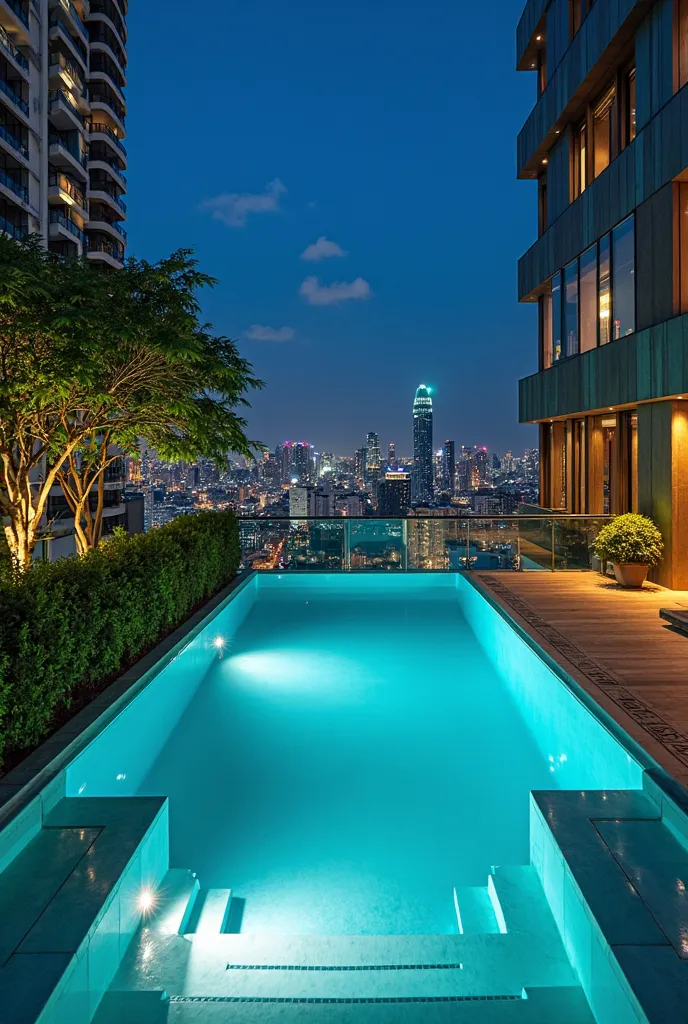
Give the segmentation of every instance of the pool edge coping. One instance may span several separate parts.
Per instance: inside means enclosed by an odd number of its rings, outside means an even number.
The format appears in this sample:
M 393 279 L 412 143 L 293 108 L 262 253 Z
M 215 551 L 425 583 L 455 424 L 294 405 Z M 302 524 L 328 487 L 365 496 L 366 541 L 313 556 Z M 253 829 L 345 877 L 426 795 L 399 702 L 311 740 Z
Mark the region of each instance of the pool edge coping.
M 193 614 L 114 680 L 75 715 L 5 775 L 0 776 L 0 833 L 46 789 L 68 766 L 149 684 L 163 669 L 167 667 L 220 612 L 226 603 L 237 595 L 258 575 L 256 570 L 245 570 L 202 605 Z

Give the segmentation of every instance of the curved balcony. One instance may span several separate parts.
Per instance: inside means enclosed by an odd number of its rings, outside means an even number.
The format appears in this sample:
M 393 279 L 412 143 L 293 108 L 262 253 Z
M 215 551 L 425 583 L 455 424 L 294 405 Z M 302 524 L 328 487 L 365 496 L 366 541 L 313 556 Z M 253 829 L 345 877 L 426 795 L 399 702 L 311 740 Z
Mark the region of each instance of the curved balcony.
M 116 242 L 104 237 L 91 235 L 90 231 L 87 240 L 87 253 L 89 258 L 96 262 L 100 262 L 117 269 L 121 269 L 124 259 L 124 247 Z
M 88 167 L 89 171 L 97 171 L 106 173 L 112 176 L 113 181 L 117 183 L 123 191 L 127 191 L 127 182 L 126 177 L 119 167 L 117 162 L 108 158 L 98 156 L 93 158 L 89 153 L 89 158 Z
M 13 156 L 18 156 L 28 163 L 29 159 L 29 152 L 28 148 L 7 126 L 0 124 L 0 148 L 7 147 L 11 148 Z
M 121 104 L 112 96 L 105 92 L 89 89 L 89 97 L 92 111 L 95 117 L 99 110 L 103 110 L 112 117 L 116 124 L 118 129 L 118 137 L 122 138 L 126 137 L 126 130 L 125 126 L 126 114 L 125 107 Z
M 90 46 L 91 55 L 100 54 L 110 59 L 121 78 L 122 87 L 126 86 L 126 60 L 124 54 L 118 54 L 112 44 L 114 39 L 99 38 L 100 32 L 96 37 L 91 39 Z
M 102 211 L 98 211 L 91 215 L 89 222 L 89 230 L 100 233 L 109 237 L 114 241 L 122 245 L 126 242 L 127 237 L 127 233 L 123 227 L 117 222 L 113 220 L 107 220 L 103 218 Z
M 105 123 L 92 121 L 87 128 L 91 140 L 104 141 L 112 147 L 118 155 L 126 158 L 126 149 L 121 140 L 111 126 Z
M 126 217 L 126 204 L 113 188 L 108 185 L 105 181 L 91 181 L 89 184 L 88 195 L 88 199 L 95 202 L 107 204 L 112 210 L 116 216 Z
M 89 42 L 89 35 L 88 30 L 77 10 L 74 4 L 71 0 L 59 0 L 59 5 L 64 13 L 65 20 L 67 21 L 71 28 L 83 42 L 87 47 Z
M 98 65 L 92 59 L 89 71 L 89 84 L 91 89 L 96 88 L 100 91 L 110 89 L 116 100 L 123 108 L 123 113 L 126 113 L 126 99 L 121 87 L 113 76 L 111 69 L 107 65 L 107 63 L 101 60 Z
M 112 9 L 109 14 L 106 10 L 102 9 L 102 5 L 92 5 L 88 20 L 89 28 L 94 25 L 101 25 L 110 32 L 112 33 L 122 51 L 126 52 L 126 43 L 127 35 L 125 23 L 122 21 L 120 26 L 115 19 L 117 17 Z
M 20 112 L 28 123 L 29 113 L 29 105 L 17 91 L 7 82 L 0 78 L 0 93 L 5 99 L 9 100 L 14 113 Z
M 28 82 L 29 76 L 29 64 L 27 59 L 13 42 L 4 27 L 0 24 L 0 48 L 3 52 L 5 56 L 9 58 L 16 68 L 23 74 Z

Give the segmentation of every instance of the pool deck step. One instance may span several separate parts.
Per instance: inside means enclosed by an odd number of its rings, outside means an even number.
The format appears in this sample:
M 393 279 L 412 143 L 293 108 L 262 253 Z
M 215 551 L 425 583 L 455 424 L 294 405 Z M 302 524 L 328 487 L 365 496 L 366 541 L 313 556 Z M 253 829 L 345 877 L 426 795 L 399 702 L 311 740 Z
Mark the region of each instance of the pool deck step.
M 230 1002 L 178 999 L 167 1000 L 161 993 L 135 993 L 107 994 L 93 1024 L 225 1024 L 556 1024 L 595 1024 L 580 987 L 565 988 L 542 988 L 525 991 L 519 997 L 507 999 L 481 999 L 447 1002 L 308 1003 Z
M 231 889 L 201 889 L 195 895 L 194 904 L 184 929 L 185 933 L 207 936 L 218 935 L 225 932 L 229 916 L 231 896 Z
M 494 934 L 500 931 L 492 901 L 486 885 L 484 886 L 466 886 L 454 888 L 454 902 L 459 933 L 464 935 L 481 934 Z

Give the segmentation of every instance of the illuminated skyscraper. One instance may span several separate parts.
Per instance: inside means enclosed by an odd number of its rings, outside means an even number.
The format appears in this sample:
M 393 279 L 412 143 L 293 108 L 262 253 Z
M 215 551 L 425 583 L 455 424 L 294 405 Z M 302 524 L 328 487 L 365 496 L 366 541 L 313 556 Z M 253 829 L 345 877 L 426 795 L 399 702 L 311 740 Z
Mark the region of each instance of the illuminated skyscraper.
M 378 485 L 378 514 L 382 516 L 399 517 L 406 516 L 409 510 L 410 498 L 410 485 L 408 473 L 391 471 L 384 474 Z
M 388 457 L 387 464 L 390 469 L 395 468 L 397 464 L 396 459 L 395 442 L 390 442 L 388 448 Z
M 381 468 L 381 458 L 379 440 L 379 435 L 374 432 L 367 433 L 366 448 L 366 466 L 369 479 L 377 479 Z
M 357 485 L 362 488 L 365 484 L 366 468 L 366 447 L 356 450 L 355 455 L 355 477 Z
M 443 473 L 444 487 L 452 497 L 456 490 L 455 480 L 455 442 L 451 440 L 445 440 L 443 447 Z
M 412 498 L 414 502 L 432 501 L 434 495 L 433 478 L 433 454 L 432 449 L 433 421 L 432 400 L 430 396 L 430 391 L 424 384 L 417 388 L 413 405 L 413 418 L 414 440 L 412 490 Z

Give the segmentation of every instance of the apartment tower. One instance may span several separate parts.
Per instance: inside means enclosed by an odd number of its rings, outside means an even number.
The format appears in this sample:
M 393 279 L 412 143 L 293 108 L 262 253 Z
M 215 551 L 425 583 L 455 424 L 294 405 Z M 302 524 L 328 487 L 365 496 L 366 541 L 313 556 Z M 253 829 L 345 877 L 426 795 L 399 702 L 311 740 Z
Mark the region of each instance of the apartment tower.
M 126 207 L 122 197 L 126 190 L 126 152 L 124 146 L 126 106 L 123 90 L 126 84 L 126 0 L 0 0 L 0 230 L 18 239 L 29 233 L 39 233 L 50 250 L 67 255 L 87 254 L 90 259 L 110 267 L 120 267 L 124 256 Z
M 518 176 L 537 181 L 538 239 L 519 261 L 519 300 L 539 305 L 539 371 L 520 382 L 520 420 L 539 424 L 541 505 L 574 513 L 611 514 L 637 510 L 654 518 L 667 544 L 657 580 L 672 588 L 688 588 L 688 118 L 688 0 L 528 0 L 517 30 L 517 68 L 534 73 L 538 97 L 517 141 Z

